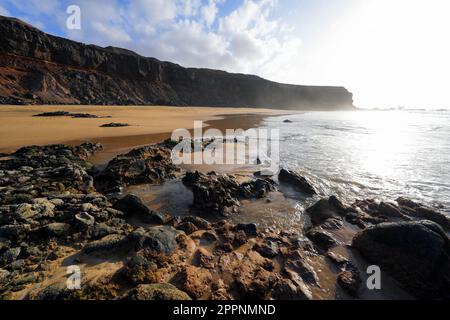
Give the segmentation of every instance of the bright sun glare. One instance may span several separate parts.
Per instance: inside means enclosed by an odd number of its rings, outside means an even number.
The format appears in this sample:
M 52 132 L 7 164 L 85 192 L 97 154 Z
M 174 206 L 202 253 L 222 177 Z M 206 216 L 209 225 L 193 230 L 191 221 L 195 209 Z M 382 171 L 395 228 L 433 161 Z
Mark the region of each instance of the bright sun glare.
M 316 84 L 343 84 L 355 94 L 355 104 L 359 107 L 393 107 L 400 106 L 424 108 L 435 108 L 450 107 L 450 96 L 448 88 L 450 81 L 450 21 L 448 17 L 450 10 L 450 1 L 444 0 L 423 1 L 419 0 L 365 0 L 355 2 L 352 8 L 333 23 L 332 27 L 323 32 L 321 43 L 309 53 L 308 66 L 302 67 L 302 80 L 312 79 Z

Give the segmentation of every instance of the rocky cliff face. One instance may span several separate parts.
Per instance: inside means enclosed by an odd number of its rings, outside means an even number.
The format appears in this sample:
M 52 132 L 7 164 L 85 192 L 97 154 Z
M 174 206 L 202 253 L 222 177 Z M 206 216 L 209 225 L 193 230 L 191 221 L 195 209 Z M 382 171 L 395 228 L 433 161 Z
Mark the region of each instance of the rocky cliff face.
M 344 109 L 353 108 L 352 94 L 342 87 L 295 86 L 272 82 L 255 76 L 229 73 L 222 71 L 205 69 L 185 68 L 175 64 L 141 56 L 131 51 L 112 47 L 103 48 L 92 45 L 88 45 L 49 35 L 19 20 L 0 16 L 0 103 L 7 104 L 68 104 L 175 105 L 250 107 L 264 107 L 294 109 Z

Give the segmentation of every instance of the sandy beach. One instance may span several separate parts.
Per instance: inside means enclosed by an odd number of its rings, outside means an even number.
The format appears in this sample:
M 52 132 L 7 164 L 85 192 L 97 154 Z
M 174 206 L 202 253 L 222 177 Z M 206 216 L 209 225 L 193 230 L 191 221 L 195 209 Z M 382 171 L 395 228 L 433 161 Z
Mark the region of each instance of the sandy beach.
M 155 106 L 0 106 L 0 153 L 11 153 L 21 147 L 31 145 L 41 145 L 63 143 L 70 145 L 77 145 L 87 141 L 100 142 L 103 146 L 103 151 L 94 155 L 91 161 L 96 164 L 101 164 L 105 163 L 117 155 L 128 151 L 135 147 L 159 142 L 168 138 L 173 130 L 179 128 L 192 129 L 195 121 L 205 121 L 204 126 L 210 126 L 222 130 L 229 128 L 238 129 L 246 129 L 256 126 L 264 117 L 294 113 L 294 112 L 266 109 L 238 108 L 173 107 Z M 38 113 L 64 111 L 72 113 L 88 113 L 102 118 L 73 118 L 69 116 L 59 117 L 33 117 Z M 102 128 L 101 124 L 114 123 L 127 123 L 131 126 L 112 128 Z

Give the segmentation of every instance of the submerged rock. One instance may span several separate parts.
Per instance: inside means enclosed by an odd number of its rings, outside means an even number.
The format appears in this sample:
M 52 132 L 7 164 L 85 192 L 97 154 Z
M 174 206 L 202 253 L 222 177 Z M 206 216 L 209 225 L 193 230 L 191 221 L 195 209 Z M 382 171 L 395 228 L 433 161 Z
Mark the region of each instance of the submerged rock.
M 279 172 L 278 180 L 282 183 L 288 184 L 296 188 L 307 195 L 313 196 L 312 195 L 317 195 L 317 191 L 316 189 L 310 181 L 306 178 L 292 171 L 291 171 L 283 169 Z
M 379 265 L 383 271 L 388 273 L 400 282 L 404 288 L 419 298 L 432 299 L 450 299 L 450 250 L 448 237 L 439 225 L 433 222 L 425 220 L 413 222 L 385 223 L 370 227 L 357 234 L 353 240 L 353 245 L 369 262 Z

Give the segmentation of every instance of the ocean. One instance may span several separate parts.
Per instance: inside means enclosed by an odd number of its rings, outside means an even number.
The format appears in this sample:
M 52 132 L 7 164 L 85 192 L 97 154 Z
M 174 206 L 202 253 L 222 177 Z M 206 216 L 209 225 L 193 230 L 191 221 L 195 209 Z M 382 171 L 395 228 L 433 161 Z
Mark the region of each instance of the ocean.
M 439 207 L 444 211 L 450 214 L 450 111 L 359 111 L 337 112 L 308 112 L 303 114 L 266 118 L 261 127 L 280 128 L 280 159 L 282 167 L 300 171 L 317 183 L 323 195 L 335 195 L 346 200 L 373 198 L 392 201 L 402 196 L 430 205 Z M 288 118 L 292 123 L 283 123 Z

